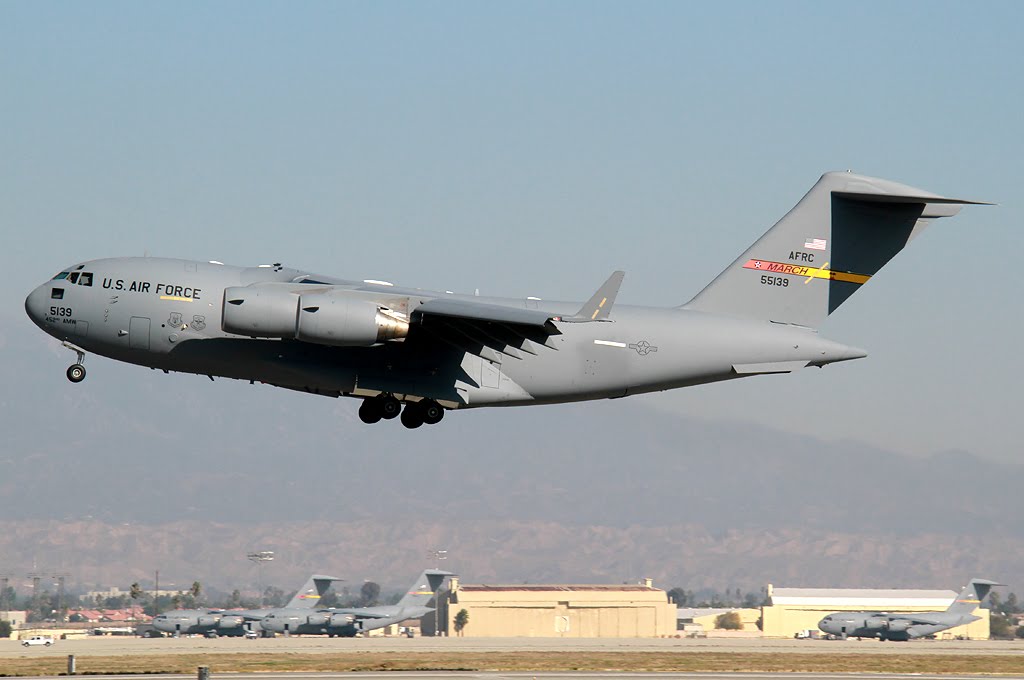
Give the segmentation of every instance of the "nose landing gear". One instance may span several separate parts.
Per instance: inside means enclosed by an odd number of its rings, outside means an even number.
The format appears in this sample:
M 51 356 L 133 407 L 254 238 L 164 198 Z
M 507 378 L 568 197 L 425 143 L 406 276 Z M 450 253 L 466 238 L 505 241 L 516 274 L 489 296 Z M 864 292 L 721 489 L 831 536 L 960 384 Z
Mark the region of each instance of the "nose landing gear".
M 77 363 L 69 367 L 66 372 L 67 379 L 73 383 L 78 383 L 84 380 L 86 376 L 86 370 L 83 364 L 85 356 L 84 350 L 68 342 L 61 343 L 67 348 L 75 352 L 77 356 Z

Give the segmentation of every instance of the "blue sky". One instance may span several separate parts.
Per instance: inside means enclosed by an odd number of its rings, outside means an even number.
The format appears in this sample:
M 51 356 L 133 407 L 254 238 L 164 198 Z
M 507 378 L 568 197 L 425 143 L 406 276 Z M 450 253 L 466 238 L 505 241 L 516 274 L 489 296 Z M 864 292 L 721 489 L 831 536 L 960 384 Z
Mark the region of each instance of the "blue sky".
M 1 339 L 37 333 L 20 309 L 26 292 L 66 264 L 87 258 L 145 253 L 248 264 L 273 261 L 354 278 L 379 278 L 430 288 L 583 300 L 616 267 L 628 271 L 621 302 L 668 305 L 685 302 L 793 205 L 825 170 L 851 169 L 950 195 L 998 202 L 998 208 L 971 208 L 934 226 L 827 322 L 823 335 L 870 351 L 869 359 L 816 371 L 640 397 L 648 407 L 724 420 L 764 422 L 815 437 L 856 439 L 916 454 L 956 448 L 999 459 L 1017 460 L 1018 382 L 1022 375 L 1019 273 L 1022 157 L 1022 3 L 600 3 L 87 3 L 5 2 L 0 4 L 0 225 L 6 258 L 0 302 Z M 62 374 L 63 363 L 37 368 Z

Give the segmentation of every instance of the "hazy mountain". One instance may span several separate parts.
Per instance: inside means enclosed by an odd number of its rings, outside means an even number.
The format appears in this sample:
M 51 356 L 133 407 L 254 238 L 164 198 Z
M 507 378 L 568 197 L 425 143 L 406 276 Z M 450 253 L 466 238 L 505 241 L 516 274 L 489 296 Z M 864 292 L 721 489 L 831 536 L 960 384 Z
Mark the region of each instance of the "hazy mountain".
M 3 503 L 0 568 L 15 571 L 36 564 L 73 571 L 82 582 L 125 582 L 161 568 L 170 579 L 200 579 L 219 584 L 255 576 L 243 554 L 254 548 L 279 550 L 275 583 L 285 587 L 312 570 L 337 570 L 398 585 L 422 565 L 428 548 L 447 547 L 467 580 L 612 581 L 654 575 L 662 584 L 758 587 L 768 581 L 813 585 L 895 584 L 952 587 L 970 575 L 1017 579 L 1024 554 L 1024 533 L 1015 519 L 1024 466 L 994 463 L 958 451 L 918 459 L 848 441 L 831 442 L 751 425 L 712 422 L 666 414 L 636 400 L 451 414 L 440 426 L 408 432 L 396 422 L 367 427 L 358 421 L 352 400 L 334 400 L 230 381 L 161 373 L 92 358 L 86 383 L 71 386 L 62 374 L 73 355 L 27 330 L 0 336 L 0 426 L 5 434 L 0 461 L 0 497 Z

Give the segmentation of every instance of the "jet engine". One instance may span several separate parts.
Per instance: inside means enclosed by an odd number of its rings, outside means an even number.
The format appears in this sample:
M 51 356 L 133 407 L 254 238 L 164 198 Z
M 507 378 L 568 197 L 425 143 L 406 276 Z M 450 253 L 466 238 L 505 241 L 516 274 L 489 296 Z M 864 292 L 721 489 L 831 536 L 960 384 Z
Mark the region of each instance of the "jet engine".
M 904 632 L 911 628 L 912 622 L 908 620 L 892 620 L 888 622 L 887 630 L 891 632 Z
M 217 625 L 221 617 L 218 615 L 205 615 L 197 617 L 197 622 L 199 626 L 207 627 L 211 627 Z
M 354 297 L 350 295 L 327 292 L 304 295 L 300 298 L 300 309 L 295 337 L 301 341 L 338 346 L 369 346 L 389 340 L 406 337 L 409 329 L 408 321 L 401 315 L 374 302 Z
M 320 291 L 299 295 L 283 288 L 264 288 L 258 287 L 234 287 L 225 289 L 222 308 L 222 329 L 228 333 L 260 338 L 295 339 L 312 343 L 336 346 L 370 346 L 386 341 L 407 337 L 410 323 L 405 315 L 378 303 L 344 291 Z
M 339 628 L 347 626 L 354 626 L 355 621 L 355 617 L 350 614 L 335 613 L 330 616 L 329 623 L 330 627 L 335 628 Z
M 242 627 L 245 621 L 244 617 L 235 615 L 223 615 L 218 624 L 218 629 L 223 629 L 223 630 L 239 628 Z
M 871 630 L 885 630 L 888 626 L 888 619 L 884 617 L 871 617 L 864 620 L 864 628 Z
M 225 288 L 222 309 L 222 328 L 225 332 L 253 337 L 272 338 L 289 338 L 294 336 L 297 320 L 299 296 L 289 291 L 278 288 L 244 287 Z
M 323 612 L 314 612 L 307 616 L 306 623 L 315 626 L 323 626 L 327 624 L 331 616 L 330 614 Z

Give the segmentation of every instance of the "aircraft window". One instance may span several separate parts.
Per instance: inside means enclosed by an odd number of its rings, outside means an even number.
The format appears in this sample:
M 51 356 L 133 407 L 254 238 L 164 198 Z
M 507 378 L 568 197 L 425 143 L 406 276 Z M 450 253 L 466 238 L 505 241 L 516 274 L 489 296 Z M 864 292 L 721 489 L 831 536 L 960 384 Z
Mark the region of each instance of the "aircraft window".
M 57 300 L 63 299 L 64 292 L 64 288 L 55 287 L 51 289 L 51 299 L 59 299 Z
M 78 285 L 87 286 L 92 286 L 93 278 L 93 273 L 83 272 L 79 280 Z
M 61 272 L 54 276 L 52 280 L 62 280 L 67 278 L 68 274 L 68 272 Z
M 73 272 L 75 273 L 71 273 L 68 277 L 68 279 L 72 284 L 76 283 L 79 277 L 79 273 L 77 272 Z

